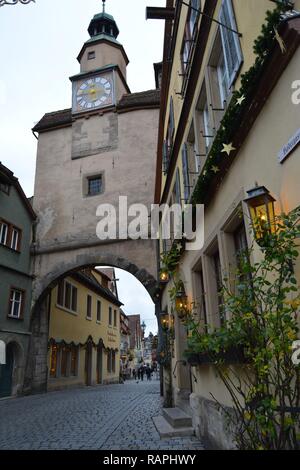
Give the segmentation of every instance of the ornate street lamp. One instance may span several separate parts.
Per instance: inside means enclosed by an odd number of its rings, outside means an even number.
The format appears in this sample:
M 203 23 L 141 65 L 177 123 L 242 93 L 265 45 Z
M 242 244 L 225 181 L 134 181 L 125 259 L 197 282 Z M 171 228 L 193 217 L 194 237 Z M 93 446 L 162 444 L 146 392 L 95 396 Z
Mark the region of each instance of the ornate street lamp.
M 22 4 L 27 4 L 31 2 L 34 2 L 35 4 L 35 0 L 0 0 L 0 7 L 1 7 L 5 5 L 14 5 L 18 3 L 19 1 Z
M 169 317 L 168 312 L 164 311 L 163 310 L 160 314 L 160 319 L 161 325 L 164 330 L 167 330 L 169 327 Z
M 275 217 L 274 204 L 275 200 L 270 194 L 268 190 L 263 186 L 258 186 L 248 191 L 248 198 L 244 200 L 247 203 L 256 240 L 259 245 L 263 246 L 266 237 L 275 231 Z
M 169 274 L 167 270 L 166 269 L 162 269 L 160 270 L 159 279 L 161 284 L 167 284 L 169 281 Z
M 188 298 L 187 296 L 183 285 L 182 284 L 176 294 L 175 303 L 176 310 L 179 318 L 183 320 L 186 316 L 188 312 Z

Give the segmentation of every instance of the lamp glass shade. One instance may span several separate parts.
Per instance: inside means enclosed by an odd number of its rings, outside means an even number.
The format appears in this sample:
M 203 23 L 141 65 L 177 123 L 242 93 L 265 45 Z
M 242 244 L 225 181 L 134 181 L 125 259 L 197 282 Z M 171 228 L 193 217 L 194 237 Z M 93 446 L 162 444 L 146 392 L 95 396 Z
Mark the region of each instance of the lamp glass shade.
M 262 186 L 249 191 L 248 192 L 249 197 L 245 201 L 248 205 L 250 215 L 253 228 L 255 232 L 255 236 L 257 240 L 261 240 L 266 234 L 271 233 L 275 231 L 275 218 L 274 203 L 275 199 L 271 196 L 266 188 Z
M 161 270 L 160 273 L 160 282 L 165 283 L 167 283 L 169 280 L 169 273 L 167 271 L 163 270 Z

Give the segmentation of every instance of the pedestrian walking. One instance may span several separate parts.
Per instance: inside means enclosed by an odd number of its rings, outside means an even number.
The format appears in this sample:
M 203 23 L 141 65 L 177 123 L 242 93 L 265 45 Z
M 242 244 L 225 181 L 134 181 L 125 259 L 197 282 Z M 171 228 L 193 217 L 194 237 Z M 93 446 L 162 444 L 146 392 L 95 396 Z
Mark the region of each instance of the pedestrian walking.
M 136 379 L 136 372 L 135 367 L 132 371 L 132 375 L 134 380 Z
M 147 382 L 148 381 L 152 380 L 151 379 L 151 374 L 152 372 L 150 366 L 149 368 L 149 364 L 146 369 Z
M 140 372 L 140 377 L 143 382 L 144 379 L 144 372 L 145 374 L 144 366 L 141 366 L 139 370 Z

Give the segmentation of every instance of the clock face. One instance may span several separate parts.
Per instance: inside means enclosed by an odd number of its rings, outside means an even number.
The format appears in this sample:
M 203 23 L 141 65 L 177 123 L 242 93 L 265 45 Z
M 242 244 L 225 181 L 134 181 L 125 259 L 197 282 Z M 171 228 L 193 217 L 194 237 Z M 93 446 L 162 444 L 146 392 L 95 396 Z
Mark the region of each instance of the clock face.
M 73 106 L 73 110 L 76 112 L 87 110 L 91 110 L 102 107 L 112 105 L 113 103 L 113 83 L 111 75 L 106 76 L 102 75 L 97 77 L 92 77 L 76 83 L 75 88 L 75 93 Z

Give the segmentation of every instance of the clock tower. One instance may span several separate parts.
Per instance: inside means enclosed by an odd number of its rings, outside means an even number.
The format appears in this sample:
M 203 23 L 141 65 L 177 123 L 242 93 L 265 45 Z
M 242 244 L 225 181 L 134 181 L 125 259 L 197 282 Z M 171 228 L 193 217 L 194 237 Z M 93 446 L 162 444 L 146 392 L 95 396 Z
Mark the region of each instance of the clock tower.
M 131 93 L 126 81 L 126 69 L 128 59 L 123 47 L 117 39 L 119 31 L 114 18 L 106 13 L 104 4 L 103 11 L 92 18 L 88 29 L 90 37 L 84 44 L 78 57 L 80 72 L 71 78 L 72 86 L 72 107 L 46 113 L 33 128 L 34 135 L 38 138 L 34 199 L 34 209 L 38 219 L 35 234 L 33 266 L 34 281 L 33 290 L 33 314 L 31 326 L 30 348 L 25 380 L 25 392 L 46 390 L 48 381 L 48 353 L 49 309 L 46 305 L 49 291 L 67 273 L 76 271 L 82 267 L 113 266 L 124 269 L 137 277 L 155 301 L 157 300 L 157 240 L 124 238 L 124 232 L 117 233 L 115 238 L 100 239 L 97 235 L 97 227 L 100 220 L 99 209 L 109 206 L 115 208 L 118 228 L 120 195 L 127 198 L 128 209 L 134 204 L 142 204 L 150 209 L 153 202 L 156 168 L 156 156 L 160 100 L 160 89 L 154 89 Z M 93 349 L 92 358 L 93 375 L 97 378 L 97 351 Z M 103 322 L 109 313 L 103 313 Z
M 126 68 L 129 62 L 127 55 L 122 45 L 117 39 L 119 32 L 118 27 L 113 17 L 105 12 L 105 1 L 103 1 L 103 9 L 102 13 L 96 14 L 91 21 L 88 30 L 90 38 L 83 46 L 77 59 L 80 64 L 80 73 L 70 78 L 73 87 L 72 96 L 72 110 L 73 114 L 89 112 L 109 107 L 114 106 L 123 95 L 130 92 L 126 80 Z

